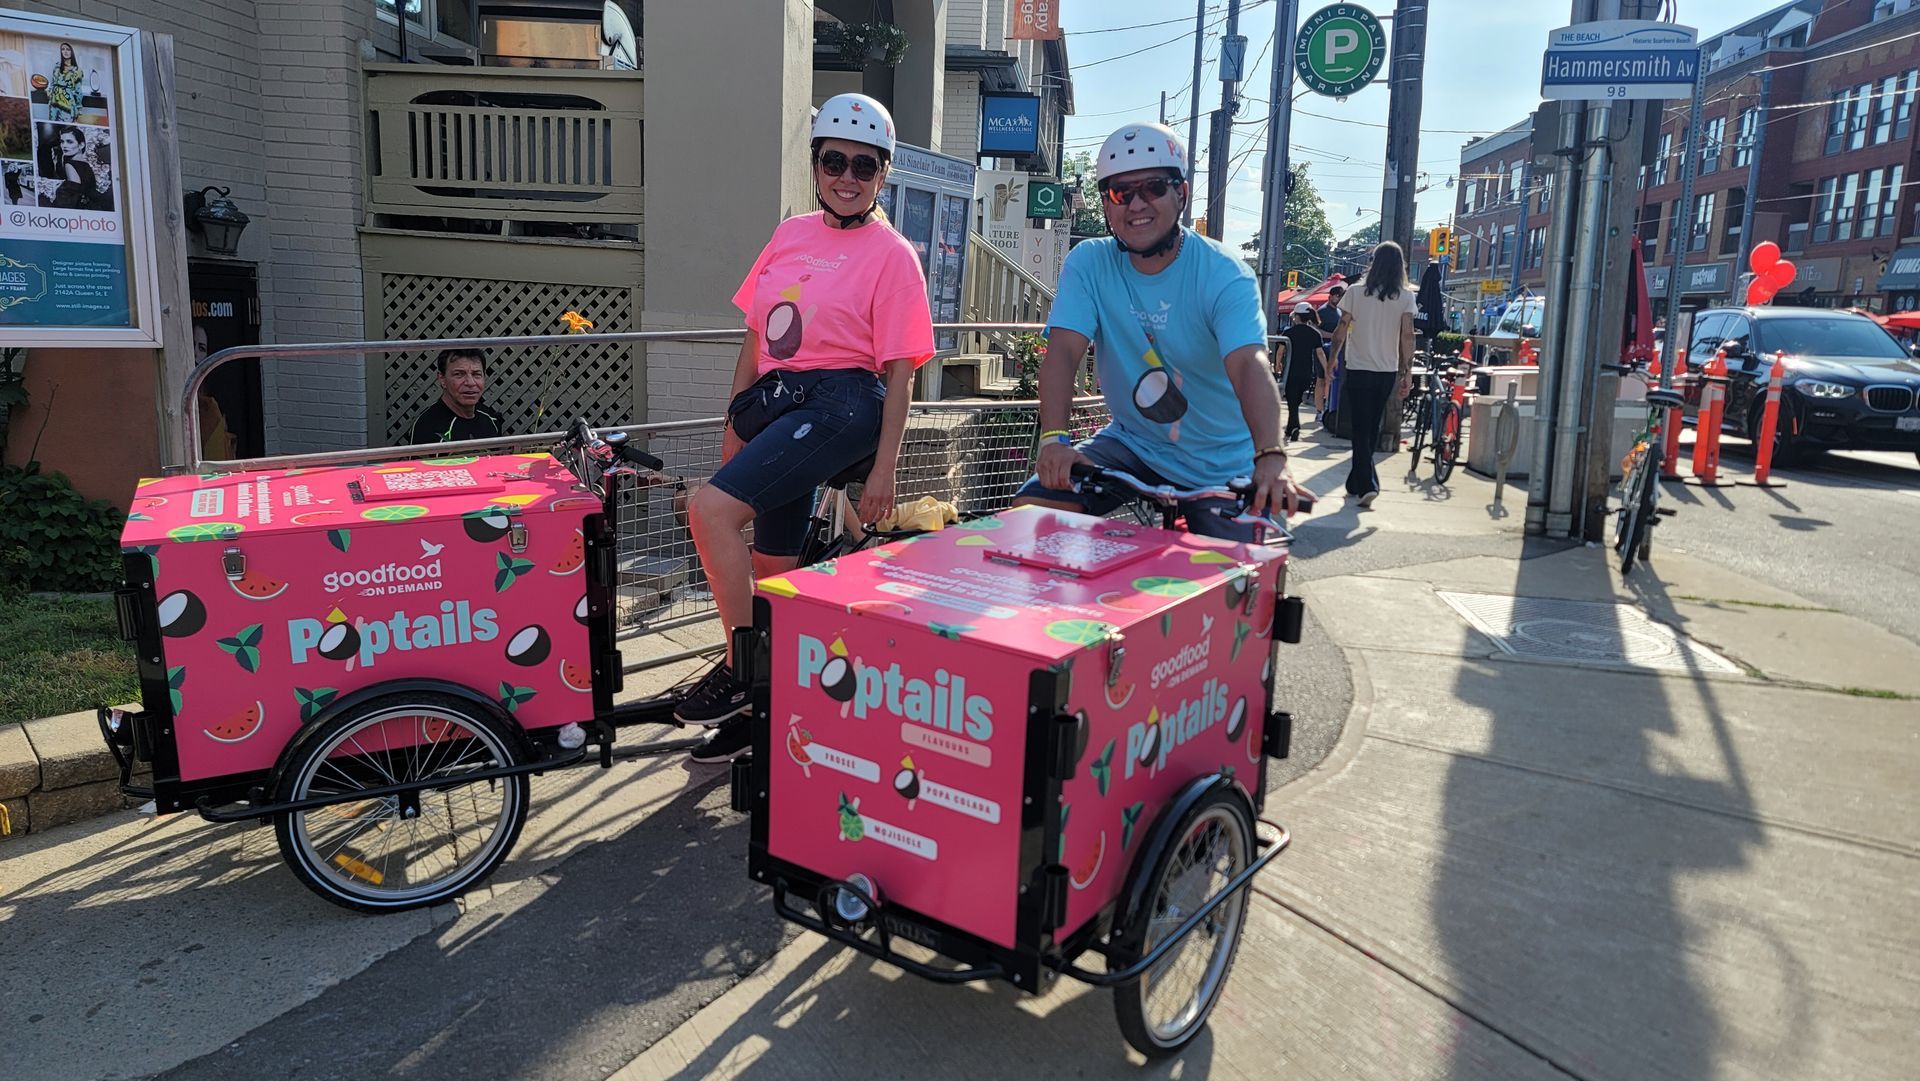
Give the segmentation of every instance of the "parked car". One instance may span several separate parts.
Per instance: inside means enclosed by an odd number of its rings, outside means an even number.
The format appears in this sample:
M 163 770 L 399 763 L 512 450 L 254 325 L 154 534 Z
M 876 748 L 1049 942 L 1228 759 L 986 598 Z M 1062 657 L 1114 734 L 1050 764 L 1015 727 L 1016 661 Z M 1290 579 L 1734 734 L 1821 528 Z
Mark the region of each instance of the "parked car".
M 1722 430 L 1749 438 L 1758 438 L 1771 367 L 1776 353 L 1784 354 L 1783 392 L 1776 426 L 1774 460 L 1783 463 L 1805 453 L 1827 449 L 1906 450 L 1920 456 L 1920 363 L 1884 329 L 1867 316 L 1849 312 L 1798 308 L 1746 307 L 1704 310 L 1694 317 L 1687 367 L 1697 373 L 1718 350 L 1725 350 L 1730 380 Z M 1688 387 L 1689 401 L 1698 402 L 1698 384 Z
M 1487 363 L 1505 364 L 1514 362 L 1522 339 L 1539 339 L 1544 321 L 1544 298 L 1529 295 L 1517 298 L 1509 303 L 1496 323 L 1477 343 L 1483 348 L 1482 360 Z

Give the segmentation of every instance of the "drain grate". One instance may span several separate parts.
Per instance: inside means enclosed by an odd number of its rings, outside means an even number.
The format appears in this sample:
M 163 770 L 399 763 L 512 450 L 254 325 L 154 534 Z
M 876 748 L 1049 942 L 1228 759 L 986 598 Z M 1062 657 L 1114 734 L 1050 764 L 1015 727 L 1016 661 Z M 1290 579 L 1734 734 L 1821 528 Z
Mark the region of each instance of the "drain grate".
M 1515 656 L 1590 664 L 1696 672 L 1739 673 L 1740 667 L 1665 625 L 1654 622 L 1638 609 L 1625 605 L 1441 591 L 1438 595 L 1479 631 L 1491 638 L 1502 651 Z

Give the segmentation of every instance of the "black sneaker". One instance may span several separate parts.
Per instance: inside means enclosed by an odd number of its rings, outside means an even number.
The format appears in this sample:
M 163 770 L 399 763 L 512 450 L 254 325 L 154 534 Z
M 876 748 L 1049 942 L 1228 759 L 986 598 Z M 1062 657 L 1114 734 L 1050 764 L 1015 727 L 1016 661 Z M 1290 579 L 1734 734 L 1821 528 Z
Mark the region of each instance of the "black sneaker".
M 674 717 L 684 723 L 714 726 L 729 718 L 751 711 L 750 689 L 735 677 L 728 665 L 723 662 L 715 665 L 676 707 Z
M 716 764 L 728 762 L 750 751 L 752 747 L 752 738 L 749 721 L 744 718 L 731 718 L 720 724 L 711 731 L 704 743 L 690 752 L 690 760 L 695 763 Z

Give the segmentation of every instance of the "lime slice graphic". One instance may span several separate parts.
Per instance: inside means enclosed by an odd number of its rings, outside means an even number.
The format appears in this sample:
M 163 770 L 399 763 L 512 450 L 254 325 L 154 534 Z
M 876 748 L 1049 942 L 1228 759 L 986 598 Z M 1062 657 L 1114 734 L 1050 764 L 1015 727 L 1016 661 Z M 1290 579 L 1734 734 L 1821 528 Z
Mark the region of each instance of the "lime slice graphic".
M 420 464 L 436 466 L 451 466 L 472 464 L 478 462 L 480 458 L 473 456 L 453 457 L 422 460 Z
M 1136 578 L 1131 585 L 1137 592 L 1166 597 L 1185 597 L 1201 590 L 1200 584 L 1188 579 L 1163 576 Z
M 1004 524 L 1001 519 L 991 516 L 958 523 L 953 528 L 962 530 L 979 531 L 989 531 L 1001 528 Z
M 367 509 L 360 514 L 363 519 L 377 521 L 400 521 L 420 517 L 429 513 L 428 508 L 416 505 L 396 505 L 394 506 L 379 506 Z
M 179 542 L 188 542 L 228 538 L 243 531 L 244 526 L 236 523 L 209 522 L 207 523 L 194 523 L 173 528 L 167 534 L 170 539 Z
M 1115 625 L 1099 621 L 1075 619 L 1051 622 L 1045 628 L 1045 633 L 1050 637 L 1070 644 L 1086 646 L 1101 643 L 1115 629 Z

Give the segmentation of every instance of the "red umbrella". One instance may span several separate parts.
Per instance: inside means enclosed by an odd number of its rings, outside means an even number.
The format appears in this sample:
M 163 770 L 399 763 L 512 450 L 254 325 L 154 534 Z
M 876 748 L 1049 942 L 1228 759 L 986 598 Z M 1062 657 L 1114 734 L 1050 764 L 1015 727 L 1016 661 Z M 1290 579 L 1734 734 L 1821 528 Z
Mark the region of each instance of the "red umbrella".
M 1653 321 L 1641 247 L 1636 243 L 1632 249 L 1621 362 L 1629 364 L 1648 361 L 1654 356 Z
M 1881 316 L 1868 314 L 1884 327 L 1891 329 L 1920 330 L 1920 312 L 1910 311 Z

